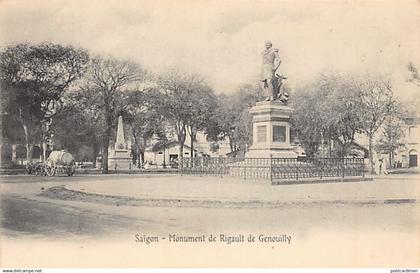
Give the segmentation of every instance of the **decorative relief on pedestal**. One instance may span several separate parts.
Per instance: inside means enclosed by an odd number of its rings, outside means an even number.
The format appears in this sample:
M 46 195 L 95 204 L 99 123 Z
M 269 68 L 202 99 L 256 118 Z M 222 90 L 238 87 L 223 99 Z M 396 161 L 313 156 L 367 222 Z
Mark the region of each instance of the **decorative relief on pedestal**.
M 267 126 L 265 125 L 260 125 L 262 126 L 257 126 L 257 142 L 266 142 L 267 140 Z
M 277 125 L 273 125 L 273 136 L 272 141 L 275 142 L 286 142 L 286 126 Z

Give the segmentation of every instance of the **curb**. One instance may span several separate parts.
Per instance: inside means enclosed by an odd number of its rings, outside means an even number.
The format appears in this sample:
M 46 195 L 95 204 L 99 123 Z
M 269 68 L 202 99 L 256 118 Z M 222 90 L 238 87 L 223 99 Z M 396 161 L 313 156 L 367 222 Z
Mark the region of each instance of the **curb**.
M 287 185 L 306 184 L 312 184 L 331 183 L 335 183 L 354 182 L 358 182 L 373 181 L 373 177 L 347 177 L 345 178 L 336 178 L 312 179 L 292 180 L 282 180 L 274 181 L 270 184 L 273 185 Z
M 116 196 L 99 194 L 67 189 L 65 186 L 55 186 L 47 189 L 37 196 L 53 199 L 65 200 L 69 201 L 96 202 L 102 203 L 108 205 L 114 205 L 159 207 L 188 207 L 195 208 L 199 207 L 212 208 L 218 208 L 222 207 L 227 208 L 280 208 L 289 206 L 340 205 L 364 205 L 387 204 L 410 204 L 417 203 L 417 198 L 381 199 L 373 200 L 375 199 L 351 200 L 311 200 L 305 201 L 301 200 L 277 201 L 267 201 L 254 199 L 242 200 L 201 199 L 192 199 L 172 197 L 173 198 L 137 198 L 125 196 Z

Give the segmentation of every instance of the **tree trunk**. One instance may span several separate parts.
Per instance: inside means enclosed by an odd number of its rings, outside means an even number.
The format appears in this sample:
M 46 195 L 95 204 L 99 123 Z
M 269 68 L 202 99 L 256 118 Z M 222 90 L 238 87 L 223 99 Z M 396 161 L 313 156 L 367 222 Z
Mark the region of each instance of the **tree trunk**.
M 192 158 L 191 161 L 194 167 L 195 162 L 194 157 L 194 141 L 196 134 L 193 129 L 191 129 L 190 140 L 190 157 Z
M 344 158 L 347 154 L 348 149 L 349 147 L 349 143 L 343 143 L 342 145 L 340 158 Z
M 41 125 L 40 141 L 40 145 L 39 143 L 40 149 L 40 158 L 41 162 L 45 162 L 46 158 L 46 149 L 44 149 L 46 145 L 46 143 L 44 146 L 45 141 L 44 140 L 44 136 L 45 136 L 43 132 L 42 131 L 42 127 Z
M 164 144 L 163 151 L 163 168 L 166 168 L 166 148 Z
M 102 174 L 107 174 L 108 172 L 108 153 L 110 138 L 110 137 L 108 133 L 106 131 L 103 137 L 103 141 L 102 146 L 103 150 L 102 155 Z M 109 130 L 105 130 L 107 131 Z
M 102 147 L 103 148 L 102 155 L 103 153 L 102 162 L 102 172 L 103 174 L 107 174 L 109 169 L 108 162 L 109 147 L 111 132 L 112 123 L 111 118 L 108 111 L 107 112 L 106 117 L 107 123 L 106 125 L 107 127 L 105 131 L 103 136 Z
M 25 136 L 26 154 L 26 161 L 29 162 L 32 160 L 32 150 L 33 146 L 30 142 L 29 130 L 26 124 L 22 124 L 23 126 Z
M 183 158 L 184 145 L 183 143 L 181 144 L 180 142 L 179 146 L 180 144 L 179 149 L 179 162 L 182 162 Z
M 96 160 L 98 153 L 98 144 L 96 140 L 96 137 L 92 144 L 92 148 L 93 148 L 92 152 L 93 160 L 92 159 L 93 163 L 93 168 L 96 168 Z
M 113 120 L 113 118 L 111 112 L 109 98 L 105 98 L 105 115 L 106 127 L 105 131 L 103 135 L 103 140 L 102 145 L 103 149 L 102 168 L 102 172 L 103 174 L 107 174 L 109 169 L 108 162 L 109 147 L 111 135 Z
M 234 141 L 229 135 L 229 144 L 230 150 L 232 155 L 235 156 Z
M 96 154 L 97 153 L 93 152 L 93 156 L 92 165 L 95 170 L 96 167 Z
M 144 151 L 142 150 L 140 150 L 139 155 L 139 168 L 143 168 L 144 166 L 144 160 L 145 162 L 144 157 Z
M 371 174 L 375 174 L 374 164 L 373 159 L 373 146 L 372 148 L 373 136 L 371 135 L 367 136 L 369 137 L 369 158 L 370 172 Z
M 179 150 L 179 162 L 181 163 L 183 159 L 184 154 L 184 146 L 186 135 L 186 130 L 185 125 L 183 125 L 179 127 L 178 136 L 178 144 L 180 145 Z
M 26 144 L 26 150 L 27 148 L 26 158 L 27 162 L 33 161 L 32 160 L 32 156 L 33 144 L 27 143 Z
M 190 157 L 193 158 L 194 156 L 194 137 L 192 132 L 191 131 L 190 138 Z
M 140 150 L 139 145 L 134 145 L 134 146 L 136 149 L 135 153 L 133 153 L 134 157 L 133 155 L 133 165 L 138 167 L 137 168 L 139 167 L 139 161 L 140 155 L 139 157 Z
M 138 165 L 139 168 L 144 168 L 145 158 L 145 156 L 144 155 L 147 143 L 147 140 L 145 136 L 143 134 L 140 139 L 140 140 L 141 145 L 139 145 L 139 149 L 138 160 L 139 160 Z
M 134 153 L 132 159 L 133 161 L 133 165 L 137 165 L 138 168 L 140 168 L 140 158 L 139 154 L 140 150 L 138 139 L 138 137 L 135 130 L 134 126 L 132 122 L 130 122 L 130 126 L 134 141 L 134 145 L 136 149 L 135 150 L 135 156 Z
M 389 153 L 389 164 L 388 168 L 390 169 L 393 168 L 393 154 L 394 152 L 393 151 Z
M 337 150 L 339 159 L 340 158 L 344 158 L 347 154 L 348 149 L 350 144 L 350 142 L 342 142 L 339 140 L 336 141 L 337 145 L 338 143 L 338 148 Z
M 137 156 L 138 150 L 138 145 L 131 145 L 131 153 L 132 165 L 135 166 L 136 166 L 138 155 Z
M 330 159 L 332 156 L 332 147 L 333 143 L 331 139 L 329 139 L 328 142 L 328 152 Z

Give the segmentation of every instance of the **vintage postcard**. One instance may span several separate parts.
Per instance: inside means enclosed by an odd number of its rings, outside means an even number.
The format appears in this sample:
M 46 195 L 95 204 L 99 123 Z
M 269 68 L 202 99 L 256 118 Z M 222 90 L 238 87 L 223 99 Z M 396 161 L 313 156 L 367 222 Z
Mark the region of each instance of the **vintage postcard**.
M 232 1 L 50 0 L 0 0 L 0 88 L 1 92 L 0 265 L 4 272 L 40 272 L 51 268 L 381 268 L 386 272 L 417 272 L 420 265 L 420 172 L 418 158 L 420 150 L 420 1 Z

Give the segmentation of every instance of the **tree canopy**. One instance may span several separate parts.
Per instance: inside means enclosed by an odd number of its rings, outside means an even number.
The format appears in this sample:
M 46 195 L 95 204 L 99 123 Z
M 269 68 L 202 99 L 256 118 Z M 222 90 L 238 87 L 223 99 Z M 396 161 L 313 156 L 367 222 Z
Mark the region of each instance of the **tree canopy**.
M 62 103 L 61 98 L 63 94 L 70 86 L 74 82 L 83 75 L 89 60 L 89 55 L 85 50 L 72 47 L 48 43 L 36 44 L 38 45 L 26 44 L 19 44 L 6 47 L 0 54 L 0 79 L 3 92 L 7 95 L 7 102 L 5 102 L 8 115 L 4 116 L 3 123 L 13 122 L 18 120 L 22 126 L 27 147 L 27 158 L 30 159 L 31 155 L 31 148 L 35 141 L 43 141 L 44 135 L 48 129 L 48 124 L 55 113 L 56 114 Z M 9 119 L 12 115 L 13 119 Z

